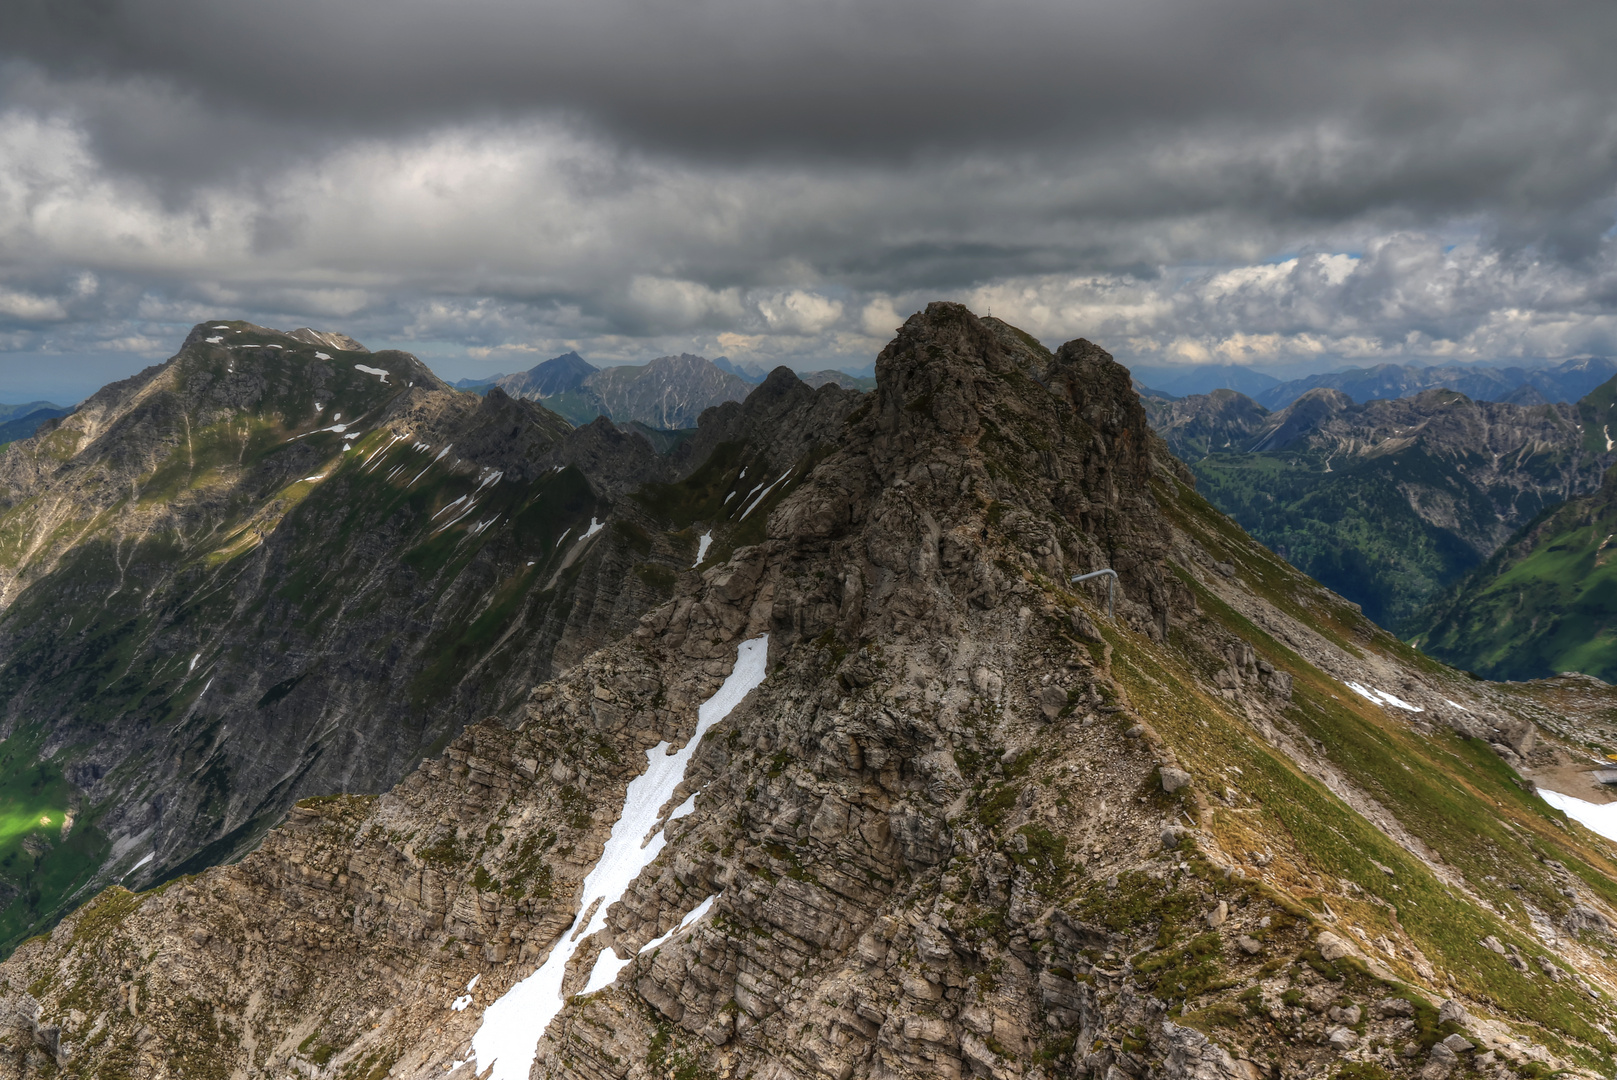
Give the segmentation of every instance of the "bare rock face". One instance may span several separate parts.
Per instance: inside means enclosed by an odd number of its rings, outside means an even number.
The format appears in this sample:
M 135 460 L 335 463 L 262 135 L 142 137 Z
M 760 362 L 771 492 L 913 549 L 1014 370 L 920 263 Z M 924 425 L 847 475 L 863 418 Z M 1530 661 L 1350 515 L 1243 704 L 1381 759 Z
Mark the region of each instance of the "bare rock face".
M 1509 802 L 1497 769 L 1472 769 L 1453 733 L 1415 732 L 1404 718 L 1345 688 L 1345 679 L 1388 686 L 1423 708 L 1481 693 L 1465 677 L 1434 672 L 1207 509 L 1146 425 L 1125 370 L 1087 341 L 1050 353 L 1006 325 L 937 303 L 910 319 L 877 361 L 878 389 L 863 397 L 771 379 L 757 407 L 713 409 L 694 440 L 709 448 L 689 472 L 633 493 L 671 536 L 706 536 L 709 551 L 627 635 L 536 687 L 510 713 L 471 727 L 387 794 L 307 800 L 246 859 L 141 895 L 113 888 L 0 966 L 0 993 L 33 995 L 0 1060 L 0 1077 L 60 1070 L 172 1076 L 199 1046 L 217 1074 L 256 1077 L 949 1077 L 1245 1080 L 1323 1074 L 1349 1059 L 1404 1077 L 1440 1064 L 1435 1002 L 1451 974 L 1473 1003 L 1550 1001 L 1556 1042 L 1608 1052 L 1599 1028 L 1566 1018 L 1610 1014 L 1571 981 L 1528 980 L 1470 937 L 1530 938 L 1472 894 L 1474 835 L 1421 808 L 1412 761 L 1466 780 L 1440 787 L 1440 805 L 1531 833 L 1531 846 L 1500 827 L 1486 865 L 1523 887 L 1515 902 L 1553 905 L 1556 887 L 1603 911 L 1603 892 L 1563 879 L 1536 854 L 1554 844 L 1602 866 L 1599 848 Z M 762 681 L 707 730 L 642 836 L 649 862 L 602 908 L 578 909 L 635 785 L 695 737 L 703 707 L 734 673 L 742 644 L 768 638 Z M 516 1002 L 536 1016 L 531 980 L 566 949 L 550 1020 L 526 1048 L 486 1061 L 487 1032 Z M 1559 1058 L 1513 1013 L 1491 1015 L 1491 1044 L 1513 1068 Z M 791 455 L 750 435 L 794 419 L 837 436 Z M 1123 601 L 1107 621 L 1103 593 L 1070 591 L 1071 572 L 1116 567 Z M 1160 765 L 1217 781 L 1164 790 Z M 1565 970 L 1604 971 L 1594 953 L 1576 952 Z M 1073 633 L 1077 607 L 1100 642 Z M 1269 689 L 1284 670 L 1290 696 Z

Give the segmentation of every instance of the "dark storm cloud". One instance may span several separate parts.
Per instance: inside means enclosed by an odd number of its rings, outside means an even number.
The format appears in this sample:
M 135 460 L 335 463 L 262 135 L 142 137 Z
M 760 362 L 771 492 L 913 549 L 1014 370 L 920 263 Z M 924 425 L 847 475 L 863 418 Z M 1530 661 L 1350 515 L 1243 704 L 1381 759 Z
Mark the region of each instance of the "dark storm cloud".
M 0 349 L 151 353 L 184 321 L 244 311 L 282 322 L 321 320 L 385 339 L 520 355 L 561 345 L 620 359 L 686 347 L 808 361 L 865 356 L 910 305 L 940 294 L 974 299 L 1054 337 L 1106 331 L 1121 352 L 1168 357 L 1555 355 L 1612 341 L 1617 157 L 1617 6 L 1603 2 L 1298 3 L 1293 0 L 1042 2 L 698 0 L 688 3 L 365 0 L 15 0 L 0 7 Z
M 906 154 L 918 149 L 1139 137 L 1216 124 L 1290 127 L 1327 120 L 1388 142 L 1415 167 L 1407 194 L 1418 199 L 1500 190 L 1495 176 L 1434 169 L 1418 143 L 1431 137 L 1482 165 L 1485 145 L 1505 136 L 1491 160 L 1496 174 L 1524 142 L 1558 146 L 1572 169 L 1507 169 L 1530 188 L 1577 190 L 1589 173 L 1569 142 L 1581 132 L 1604 132 L 1616 82 L 1617 8 L 1599 0 L 1540 5 L 1501 1 L 1300 5 L 1292 0 L 982 3 L 957 0 L 895 0 L 873 3 L 718 0 L 688 4 L 585 0 L 549 3 L 419 0 L 282 0 L 276 3 L 204 0 L 20 0 L 0 13 L 0 48 L 63 75 L 144 77 L 196 95 L 212 107 L 317 132 L 395 132 L 486 111 L 568 110 L 640 144 L 745 158 L 767 149 L 819 154 Z

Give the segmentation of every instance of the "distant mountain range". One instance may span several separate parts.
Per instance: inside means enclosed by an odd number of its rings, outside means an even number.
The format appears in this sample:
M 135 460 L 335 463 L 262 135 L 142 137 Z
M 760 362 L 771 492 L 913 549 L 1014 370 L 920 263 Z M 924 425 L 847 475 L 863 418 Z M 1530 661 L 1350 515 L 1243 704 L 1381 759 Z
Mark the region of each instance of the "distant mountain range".
M 1617 551 L 1611 544 L 1617 533 L 1617 470 L 1608 469 L 1598 490 L 1544 511 L 1501 546 L 1489 560 L 1437 598 L 1412 623 L 1415 642 L 1436 657 L 1490 678 L 1503 679 L 1539 678 L 1570 670 L 1617 682 Z M 1617 425 L 1617 383 L 1614 379 L 1589 395 L 1578 405 L 1585 424 L 1585 451 L 1599 451 L 1617 444 L 1609 432 Z
M 60 406 L 48 401 L 36 401 L 16 405 L 0 404 L 0 445 L 32 436 L 43 422 L 68 415 L 74 410 L 70 407 Z
M 1269 409 L 1281 409 L 1315 388 L 1338 389 L 1356 403 L 1409 397 L 1427 390 L 1443 388 L 1461 392 L 1472 399 L 1530 405 L 1548 402 L 1575 402 L 1617 373 L 1617 361 L 1602 357 L 1584 357 L 1546 367 L 1420 366 L 1388 364 L 1342 370 L 1283 382 L 1272 375 L 1236 365 L 1201 365 L 1184 368 L 1143 365 L 1132 372 L 1144 395 L 1172 398 L 1228 389 L 1242 393 Z
M 726 401 L 743 401 L 753 386 L 763 383 L 768 373 L 752 362 L 737 363 L 724 356 L 713 360 L 690 354 L 661 357 L 645 365 L 596 368 L 573 351 L 540 363 L 526 372 L 499 375 L 487 380 L 462 379 L 452 385 L 459 389 L 482 393 L 495 386 L 514 398 L 538 401 L 577 426 L 604 415 L 619 424 L 637 424 L 654 431 L 673 431 L 694 428 L 702 411 Z M 830 383 L 846 389 L 867 390 L 874 388 L 874 377 L 860 377 L 836 370 L 823 370 L 799 376 L 813 388 Z
M 1419 613 L 1425 604 L 1486 560 L 1515 532 L 1547 507 L 1598 489 L 1603 472 L 1617 460 L 1605 433 L 1615 422 L 1606 403 L 1616 379 L 1576 405 L 1522 405 L 1474 400 L 1453 390 L 1427 390 L 1413 397 L 1356 404 L 1341 390 L 1315 387 L 1278 412 L 1229 389 L 1175 400 L 1144 399 L 1153 426 L 1198 477 L 1201 493 L 1253 535 L 1298 567 L 1361 606 L 1377 623 L 1406 632 L 1423 624 Z
M 1208 393 L 1220 389 L 1229 389 L 1248 395 L 1255 395 L 1282 384 L 1282 380 L 1270 374 L 1239 365 L 1214 365 L 1168 366 L 1140 365 L 1130 370 L 1136 381 L 1155 392 L 1156 396 L 1174 397 Z

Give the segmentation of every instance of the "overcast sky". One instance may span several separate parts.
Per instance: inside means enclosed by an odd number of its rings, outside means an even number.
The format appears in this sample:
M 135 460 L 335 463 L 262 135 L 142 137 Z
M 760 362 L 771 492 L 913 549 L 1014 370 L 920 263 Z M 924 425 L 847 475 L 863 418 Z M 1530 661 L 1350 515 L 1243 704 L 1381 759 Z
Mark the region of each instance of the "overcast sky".
M 903 318 L 932 298 L 957 298 L 1055 342 L 1086 335 L 1131 364 L 1236 362 L 1263 368 L 1617 354 L 1617 7 L 1610 0 L 1310 3 L 1293 0 L 874 0 L 687 0 L 681 4 L 605 0 L 11 0 L 0 9 L 0 400 L 74 396 L 171 354 L 191 323 L 235 316 L 286 329 L 305 324 L 416 352 L 449 377 L 518 370 L 570 348 L 601 364 L 687 351 L 797 367 L 867 366 Z

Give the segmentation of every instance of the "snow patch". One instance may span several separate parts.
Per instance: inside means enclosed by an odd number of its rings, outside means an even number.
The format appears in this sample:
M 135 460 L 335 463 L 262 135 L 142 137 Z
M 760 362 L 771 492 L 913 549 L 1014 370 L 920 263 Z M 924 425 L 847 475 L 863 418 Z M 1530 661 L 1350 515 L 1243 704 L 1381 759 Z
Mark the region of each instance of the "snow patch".
M 221 344 L 223 340 L 222 336 L 213 336 L 205 339 L 205 342 L 209 344 Z
M 1603 425 L 1603 432 L 1606 444 L 1606 449 L 1608 452 L 1614 449 L 1614 441 L 1609 433 L 1609 425 Z
M 684 817 L 694 812 L 696 801 L 697 793 L 692 793 L 690 796 L 670 813 L 668 820 L 673 821 Z
M 540 1039 L 563 1005 L 560 993 L 568 963 L 581 945 L 605 925 L 606 911 L 664 848 L 667 839 L 661 829 L 647 839 L 658 822 L 660 810 L 679 785 L 698 744 L 709 729 L 725 717 L 767 677 L 767 634 L 740 644 L 736 664 L 717 692 L 699 707 L 697 726 L 690 740 L 675 753 L 666 741 L 647 751 L 647 769 L 629 784 L 622 810 L 597 863 L 585 878 L 578 913 L 594 910 L 589 922 L 555 944 L 544 964 L 486 1009 L 471 1046 L 480 1070 L 491 1069 L 488 1080 L 527 1080 Z M 612 975 L 600 986 L 609 985 L 624 964 L 614 956 L 604 964 L 606 949 L 593 963 L 587 992 L 598 988 L 596 979 Z
M 155 852 L 152 852 L 147 854 L 125 873 L 125 878 L 154 860 Z
M 212 327 L 212 329 L 217 330 L 230 330 L 231 328 L 227 326 L 220 325 Z
M 313 482 L 321 480 L 324 478 L 324 474 L 318 474 L 303 478 L 301 482 Z
M 454 1011 L 458 1012 L 463 1011 L 472 1003 L 473 999 L 472 995 L 467 994 L 457 998 L 451 1003 L 450 1008 Z
M 1594 804 L 1542 788 L 1537 793 L 1547 803 L 1601 836 L 1617 842 L 1617 803 Z
M 1444 702 L 1451 707 L 1460 710 L 1460 711 L 1469 713 L 1470 710 L 1449 699 L 1443 698 Z
M 767 498 L 774 489 L 791 475 L 791 469 L 788 472 L 765 488 L 743 511 L 738 520 L 744 520 L 748 514 Z
M 604 527 L 605 521 L 597 522 L 596 518 L 592 515 L 590 527 L 581 535 L 580 540 L 587 539 L 597 533 Z
M 387 385 L 389 372 L 383 369 L 376 368 L 361 364 L 355 364 L 354 368 L 366 374 L 380 377 L 382 383 Z
M 633 959 L 620 960 L 612 949 L 603 949 L 581 994 L 589 994 L 606 988 L 614 983 L 621 972 Z M 707 914 L 719 894 L 710 896 L 685 916 L 677 926 L 642 947 L 636 955 L 641 955 L 664 944 L 676 934 L 684 930 Z
M 677 926 L 666 933 L 642 946 L 638 953 L 643 954 L 662 945 L 674 935 L 682 931 L 700 919 L 708 913 L 719 894 L 715 894 L 710 896 L 683 918 Z
M 331 360 L 330 356 L 323 352 L 317 351 L 313 354 L 317 359 L 324 360 Z
M 712 539 L 712 533 L 710 529 L 699 537 L 699 544 L 695 562 L 692 564 L 693 568 L 700 565 L 709 549 Z
M 1345 683 L 1347 688 L 1373 702 L 1384 707 L 1389 706 L 1416 713 L 1424 712 L 1423 708 L 1411 704 L 1390 694 L 1371 687 L 1367 687 L 1355 682 L 1350 681 Z

